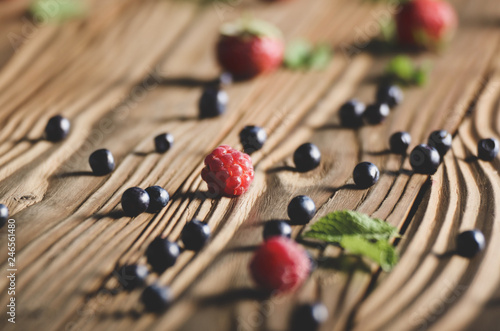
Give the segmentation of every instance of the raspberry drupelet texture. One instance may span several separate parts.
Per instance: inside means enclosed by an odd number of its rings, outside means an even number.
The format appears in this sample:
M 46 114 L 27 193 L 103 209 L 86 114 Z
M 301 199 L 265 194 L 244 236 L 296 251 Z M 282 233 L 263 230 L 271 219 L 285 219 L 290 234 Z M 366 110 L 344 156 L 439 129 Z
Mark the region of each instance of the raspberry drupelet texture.
M 253 279 L 261 288 L 270 292 L 280 292 L 282 293 L 292 291 L 301 286 L 308 277 L 311 267 L 311 263 L 307 252 L 298 244 L 294 241 L 285 237 L 272 237 L 266 241 L 258 248 L 253 257 L 249 266 Z
M 208 185 L 210 193 L 229 196 L 238 196 L 246 192 L 254 178 L 254 171 L 251 159 L 249 155 L 234 149 L 227 145 L 221 145 L 205 158 L 205 168 L 201 171 L 202 178 Z

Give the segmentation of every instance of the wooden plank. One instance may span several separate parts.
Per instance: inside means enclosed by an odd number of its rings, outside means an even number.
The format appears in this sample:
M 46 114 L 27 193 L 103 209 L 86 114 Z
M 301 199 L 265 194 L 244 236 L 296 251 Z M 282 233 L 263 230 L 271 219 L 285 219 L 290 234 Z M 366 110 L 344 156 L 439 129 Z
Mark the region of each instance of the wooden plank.
M 327 304 L 331 316 L 323 330 L 354 328 L 366 330 L 384 326 L 399 330 L 412 329 L 407 318 L 412 309 L 424 307 L 435 298 L 445 276 L 457 272 L 457 278 L 471 268 L 459 260 L 439 275 L 435 274 L 436 263 L 428 251 L 413 253 L 412 247 L 436 240 L 431 229 L 449 237 L 457 220 L 494 212 L 483 204 L 485 200 L 467 202 L 465 211 L 458 215 L 454 207 L 465 205 L 462 196 L 450 194 L 464 187 L 478 196 L 484 188 L 471 167 L 449 157 L 434 179 L 436 183 L 414 217 L 407 218 L 427 177 L 409 173 L 409 160 L 383 153 L 389 136 L 395 130 L 410 130 L 415 142 L 424 141 L 429 132 L 440 127 L 454 131 L 460 126 L 459 136 L 472 144 L 467 121 L 460 125 L 467 108 L 480 92 L 487 96 L 484 86 L 500 41 L 494 25 L 481 25 L 486 16 L 493 18 L 498 9 L 494 0 L 482 0 L 481 6 L 464 1 L 454 1 L 461 12 L 462 26 L 450 49 L 441 55 L 421 54 L 417 60 L 432 59 L 435 68 L 428 87 L 407 90 L 405 102 L 384 125 L 354 131 L 340 128 L 335 114 L 339 106 L 353 95 L 370 103 L 375 89 L 373 78 L 379 76 L 390 55 L 363 54 L 349 59 L 340 50 L 326 72 L 295 72 L 285 71 L 229 87 L 230 109 L 223 118 L 198 121 L 196 105 L 201 89 L 175 85 L 182 78 L 205 81 L 218 73 L 212 56 L 217 26 L 247 10 L 278 25 L 288 38 L 305 37 L 340 45 L 356 42 L 356 31 L 366 29 L 385 8 L 383 4 L 363 6 L 350 0 L 297 1 L 273 7 L 263 3 L 243 2 L 221 13 L 211 6 L 200 12 L 195 5 L 166 1 L 91 1 L 94 10 L 89 18 L 63 26 L 45 26 L 10 61 L 0 74 L 3 129 L 0 134 L 0 189 L 18 224 L 19 261 L 19 326 L 23 329 L 40 329 L 233 330 L 284 330 L 291 311 L 298 302 L 320 299 Z M 320 208 L 318 217 L 336 209 L 355 209 L 380 217 L 399 227 L 410 226 L 400 246 L 403 254 L 400 266 L 392 274 L 380 277 L 380 287 L 365 301 L 366 291 L 380 274 L 371 265 L 365 273 L 358 270 L 359 260 L 345 271 L 317 270 L 301 291 L 279 298 L 256 297 L 247 269 L 252 247 L 261 242 L 262 221 L 286 217 L 286 203 L 298 193 L 312 196 Z M 184 251 L 175 267 L 149 280 L 171 285 L 177 301 L 164 316 L 140 314 L 139 292 L 114 294 L 118 285 L 111 272 L 122 263 L 144 262 L 144 251 L 151 240 L 160 234 L 176 241 L 184 223 L 194 217 L 207 220 L 215 234 L 209 246 L 197 255 Z M 243 126 L 250 123 L 264 126 L 270 137 L 263 150 L 253 155 L 257 176 L 250 192 L 239 199 L 212 199 L 199 176 L 204 155 L 222 142 L 239 147 L 238 134 Z M 171 204 L 157 215 L 145 214 L 131 220 L 120 215 L 119 198 L 127 187 L 162 184 L 174 195 Z M 322 167 L 306 175 L 289 171 L 293 150 L 304 141 L 314 141 L 323 152 Z M 378 185 L 369 191 L 351 190 L 351 170 L 360 159 L 377 163 L 384 173 Z M 39 140 L 47 117 L 60 112 L 72 118 L 73 132 L 65 142 L 55 145 Z M 119 163 L 115 172 L 105 179 L 88 176 L 87 156 L 96 148 L 110 147 Z M 480 314 L 467 303 L 468 290 L 433 327 L 442 329 L 456 322 L 472 323 Z M 167 130 L 177 138 L 174 148 L 164 156 L 153 153 L 152 137 Z M 488 265 L 476 263 L 477 278 L 496 288 Z M 330 247 L 309 249 L 316 256 L 339 258 L 340 251 Z M 493 99 L 484 96 L 478 109 L 489 109 L 479 123 L 489 121 Z M 408 292 L 392 302 L 396 290 L 385 290 L 395 284 L 403 288 L 410 279 Z M 451 200 L 434 210 L 429 202 L 449 196 Z M 467 155 L 467 150 L 454 139 L 454 154 Z M 417 266 L 425 262 L 417 278 L 404 266 Z M 481 289 L 479 301 L 484 303 L 491 297 Z M 427 290 L 413 303 L 414 295 L 423 287 Z M 6 254 L 0 255 L 1 268 L 6 269 Z M 489 188 L 497 180 L 489 173 Z M 6 279 L 0 279 L 0 289 L 6 289 Z M 6 291 L 0 291 L 0 302 L 6 300 Z M 483 312 L 492 320 L 494 309 Z M 380 302 L 389 305 L 381 314 Z M 293 236 L 298 236 L 303 229 L 296 227 Z M 429 274 L 434 282 L 427 288 Z M 0 237 L 1 252 L 5 238 Z M 8 328 L 2 319 L 1 328 Z
M 421 205 L 410 226 L 408 234 L 401 243 L 404 254 L 399 266 L 385 278 L 360 309 L 358 330 L 443 329 L 469 329 L 496 330 L 493 316 L 498 316 L 499 306 L 494 304 L 498 292 L 499 274 L 491 271 L 499 266 L 496 256 L 498 241 L 496 237 L 498 230 L 495 222 L 498 218 L 497 207 L 499 181 L 497 161 L 491 163 L 476 160 L 477 140 L 489 137 L 498 138 L 500 126 L 497 115 L 500 97 L 500 71 L 497 63 L 495 73 L 490 77 L 472 115 L 462 123 L 454 139 L 452 152 L 446 156 L 444 165 L 433 178 L 432 186 L 425 203 Z M 455 248 L 455 238 L 457 233 L 474 228 L 481 229 L 485 234 L 488 244 L 486 252 L 480 256 L 471 260 L 448 254 Z M 481 319 L 482 315 L 489 316 L 486 320 Z M 432 201 L 440 201 L 439 205 Z

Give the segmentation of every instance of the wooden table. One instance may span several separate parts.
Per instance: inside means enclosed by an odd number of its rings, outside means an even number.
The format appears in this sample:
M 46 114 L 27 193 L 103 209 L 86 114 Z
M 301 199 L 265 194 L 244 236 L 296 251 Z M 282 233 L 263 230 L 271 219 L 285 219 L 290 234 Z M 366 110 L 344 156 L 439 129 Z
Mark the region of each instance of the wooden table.
M 7 204 L 17 225 L 16 325 L 9 324 L 4 312 L 0 320 L 0 330 L 286 330 L 291 312 L 298 303 L 320 300 L 328 307 L 330 317 L 321 330 L 498 330 L 500 318 L 500 233 L 498 205 L 500 198 L 499 159 L 491 163 L 474 160 L 478 139 L 500 135 L 500 7 L 497 0 L 452 1 L 460 15 L 460 29 L 450 47 L 440 54 L 414 54 L 416 61 L 432 60 L 433 70 L 427 87 L 405 89 L 405 100 L 383 125 L 351 130 L 340 127 L 336 113 L 341 103 L 354 96 L 366 102 L 373 101 L 376 84 L 393 52 L 375 52 L 366 43 L 377 31 L 377 20 L 391 14 L 391 6 L 351 0 L 298 0 L 278 5 L 249 0 L 199 6 L 193 1 L 116 0 L 89 0 L 90 12 L 85 18 L 61 24 L 30 24 L 12 4 L 1 4 L 0 41 L 0 202 Z M 333 210 L 353 209 L 378 217 L 401 229 L 404 238 L 396 244 L 402 259 L 392 272 L 386 273 L 356 258 L 343 258 L 337 247 L 306 247 L 315 257 L 330 258 L 336 268 L 318 268 L 300 291 L 282 297 L 262 298 L 255 292 L 247 267 L 253 249 L 261 242 L 262 222 L 286 217 L 286 204 L 297 194 L 311 195 L 319 208 L 315 220 Z M 220 118 L 199 121 L 196 107 L 203 83 L 219 73 L 212 53 L 219 26 L 244 12 L 273 22 L 283 30 L 288 41 L 301 37 L 330 43 L 336 47 L 335 59 L 324 72 L 283 71 L 226 88 L 231 100 L 228 112 Z M 195 217 L 207 221 L 215 236 L 201 253 L 183 252 L 176 265 L 160 276 L 152 275 L 148 281 L 170 285 L 177 301 L 164 315 L 143 314 L 139 301 L 140 291 L 122 292 L 112 271 L 126 263 L 145 263 L 144 251 L 153 238 L 161 234 L 176 241 L 184 224 Z M 252 156 L 257 175 L 249 193 L 236 199 L 210 197 L 200 175 L 204 156 L 222 142 L 240 148 L 238 133 L 247 124 L 262 125 L 270 136 L 264 148 Z M 436 174 L 430 177 L 411 173 L 408 159 L 386 153 L 388 137 L 395 131 L 408 130 L 416 146 L 437 128 L 454 132 L 453 147 Z M 124 190 L 132 186 L 146 187 L 154 184 L 166 187 L 173 197 L 167 208 L 157 215 L 143 214 L 133 219 L 122 216 L 119 201 Z M 488 242 L 485 252 L 471 260 L 449 254 L 458 231 L 481 228 Z M 320 168 L 304 174 L 294 172 L 291 156 L 297 146 L 308 141 L 318 144 L 324 157 Z M 382 170 L 380 182 L 370 190 L 354 190 L 350 185 L 353 166 L 361 160 L 375 162 Z M 72 132 L 64 142 L 54 144 L 40 139 L 47 119 L 58 112 L 72 119 Z M 119 163 L 110 176 L 94 177 L 89 172 L 88 155 L 97 148 L 110 148 Z M 7 228 L 0 229 L 0 303 L 7 304 Z M 171 132 L 176 140 L 172 150 L 162 155 L 153 152 L 152 137 L 162 132 Z M 22 37 L 22 47 L 11 47 L 12 34 Z M 304 229 L 294 226 L 294 238 Z

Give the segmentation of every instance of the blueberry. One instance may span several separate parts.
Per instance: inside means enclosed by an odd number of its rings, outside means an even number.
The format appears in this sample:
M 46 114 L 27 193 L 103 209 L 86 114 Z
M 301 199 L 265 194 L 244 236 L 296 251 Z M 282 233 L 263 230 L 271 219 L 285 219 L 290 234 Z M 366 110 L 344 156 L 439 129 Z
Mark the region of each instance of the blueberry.
M 141 300 L 147 311 L 158 313 L 163 311 L 167 309 L 170 304 L 172 300 L 172 296 L 169 287 L 161 286 L 157 284 L 154 284 L 147 287 L 143 292 L 141 296 Z
M 471 258 L 475 256 L 485 248 L 485 238 L 483 234 L 480 230 L 471 230 L 460 233 L 457 237 L 456 242 L 456 249 L 458 254 L 464 257 Z
M 59 141 L 65 139 L 68 134 L 70 130 L 71 124 L 69 120 L 65 118 L 60 115 L 57 115 L 51 118 L 50 118 L 46 126 L 45 131 L 45 136 L 47 140 L 52 141 Z
M 495 159 L 498 154 L 499 150 L 499 143 L 496 139 L 492 138 L 487 138 L 489 139 L 484 139 L 479 141 L 478 146 L 478 158 L 485 161 L 491 161 Z
M 192 220 L 185 225 L 181 233 L 181 239 L 184 245 L 184 248 L 188 250 L 198 251 L 203 248 L 210 238 L 210 229 L 208 225 L 198 220 Z
M 118 272 L 118 279 L 119 281 L 125 289 L 130 290 L 146 285 L 146 279 L 149 274 L 148 268 L 146 266 L 133 264 L 134 265 L 126 265 L 121 268 Z
M 168 133 L 164 133 L 155 137 L 154 141 L 156 150 L 159 153 L 164 153 L 168 151 L 172 146 L 174 142 L 174 136 Z
M 452 143 L 452 136 L 447 131 L 443 130 L 439 130 L 431 133 L 428 139 L 428 145 L 435 148 L 439 153 L 441 157 L 442 159 L 451 147 Z
M 402 102 L 404 98 L 402 90 L 398 86 L 394 85 L 385 85 L 385 84 L 378 87 L 376 95 L 376 99 L 378 103 L 383 103 L 387 104 L 391 108 L 392 108 L 398 105 Z
M 291 331 L 303 331 L 305 330 L 310 331 L 314 331 L 318 330 L 321 324 L 325 322 L 328 318 L 328 311 L 326 307 L 321 303 L 313 303 L 311 304 L 303 304 L 296 308 L 292 316 L 290 327 Z
M 222 114 L 226 111 L 228 100 L 228 96 L 226 92 L 218 88 L 212 87 L 208 87 L 204 90 L 199 102 L 199 106 L 200 118 L 210 118 L 218 116 Z
M 293 156 L 294 161 L 296 168 L 299 172 L 306 172 L 314 169 L 319 166 L 321 159 L 321 154 L 317 146 L 311 143 L 305 143 L 297 148 Z
M 347 127 L 355 128 L 359 127 L 363 125 L 363 119 L 362 117 L 365 110 L 365 104 L 355 99 L 352 99 L 341 106 L 339 111 L 339 115 L 342 126 Z
M 9 218 L 9 212 L 8 208 L 4 204 L 0 204 L 0 228 L 2 228 L 7 222 Z
M 438 151 L 434 148 L 424 144 L 422 144 L 415 147 L 412 151 L 410 155 L 410 163 L 414 171 L 418 173 L 425 174 L 434 174 L 437 170 L 441 162 L 441 158 Z
M 180 249 L 178 245 L 166 239 L 158 237 L 151 242 L 146 251 L 146 255 L 148 263 L 150 264 L 155 272 L 162 273 L 167 269 L 175 264 L 180 253 Z
M 277 236 L 281 236 L 291 238 L 292 230 L 291 226 L 286 222 L 285 221 L 275 220 L 271 220 L 273 221 L 269 221 L 264 224 L 263 236 L 264 240 L 266 240 L 272 237 Z
M 392 135 L 391 135 L 389 143 L 390 143 L 390 151 L 396 154 L 405 154 L 412 140 L 410 134 L 407 132 L 397 132 Z
M 306 250 L 306 253 L 310 262 L 310 274 L 311 274 L 318 268 L 318 264 L 316 260 L 310 252 Z
M 106 175 L 112 172 L 115 168 L 115 163 L 114 158 L 112 154 L 109 150 L 105 149 L 100 149 L 95 151 L 90 155 L 89 159 L 89 163 L 92 170 L 95 175 L 100 176 Z
M 368 124 L 372 124 L 373 125 L 382 123 L 386 119 L 390 112 L 389 106 L 387 104 L 383 103 L 378 103 L 370 105 L 366 108 L 366 109 L 363 115 L 364 118 Z
M 133 187 L 128 189 L 123 193 L 121 201 L 122 206 L 123 210 L 127 216 L 134 217 L 144 212 L 148 209 L 150 201 L 150 197 L 146 191 L 137 187 Z
M 240 140 L 243 146 L 245 153 L 250 154 L 262 148 L 267 139 L 267 135 L 264 129 L 260 127 L 256 126 L 247 126 L 239 133 Z
M 216 86 L 228 86 L 232 84 L 234 80 L 232 74 L 228 72 L 222 72 L 216 79 L 214 83 L 215 83 Z
M 150 200 L 149 205 L 147 209 L 148 212 L 153 213 L 159 212 L 162 209 L 168 204 L 170 197 L 167 191 L 161 187 L 159 186 L 151 186 L 153 187 L 149 187 L 145 190 L 149 196 Z
M 354 169 L 353 173 L 353 177 L 354 181 L 358 187 L 363 188 L 368 188 L 372 186 L 377 183 L 380 177 L 380 173 L 378 167 L 372 163 L 368 162 L 362 162 L 357 165 Z
M 301 195 L 292 199 L 288 206 L 288 215 L 291 221 L 295 224 L 300 224 L 304 225 L 308 223 L 314 216 L 316 212 L 316 208 L 315 204 L 311 198 L 307 196 Z

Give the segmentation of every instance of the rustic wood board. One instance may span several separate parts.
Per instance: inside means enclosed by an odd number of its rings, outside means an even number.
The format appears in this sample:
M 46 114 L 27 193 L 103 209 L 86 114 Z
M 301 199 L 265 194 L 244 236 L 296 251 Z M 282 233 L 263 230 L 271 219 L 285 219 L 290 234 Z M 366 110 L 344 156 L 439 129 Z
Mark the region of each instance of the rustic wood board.
M 375 53 L 363 43 L 380 16 L 387 15 L 390 6 L 347 0 L 298 0 L 276 5 L 250 0 L 200 7 L 188 1 L 91 0 L 89 17 L 64 24 L 39 26 L 16 51 L 7 37 L 0 41 L 0 126 L 0 193 L 17 222 L 18 264 L 17 290 L 18 316 L 16 327 L 0 319 L 1 330 L 286 330 L 290 313 L 298 302 L 321 300 L 329 307 L 330 317 L 321 330 L 496 330 L 500 311 L 497 213 L 500 162 L 485 163 L 472 159 L 479 137 L 499 136 L 500 122 L 500 9 L 496 0 L 453 1 L 460 14 L 461 26 L 451 46 L 441 54 L 415 54 L 417 61 L 432 60 L 434 68 L 427 87 L 406 89 L 405 102 L 393 112 L 386 124 L 354 131 L 341 128 L 335 113 L 344 101 L 354 96 L 366 102 L 372 101 L 377 79 L 392 53 Z M 300 291 L 280 298 L 257 297 L 246 268 L 253 248 L 261 242 L 262 222 L 286 217 L 286 204 L 295 194 L 309 194 L 320 208 L 316 218 L 336 209 L 354 209 L 379 217 L 400 228 L 405 235 L 398 245 L 402 261 L 389 275 L 356 259 L 347 261 L 344 270 L 318 269 Z M 221 119 L 197 120 L 197 105 L 202 83 L 219 73 L 212 53 L 219 24 L 246 12 L 279 25 L 288 40 L 301 37 L 332 43 L 338 51 L 330 67 L 322 72 L 292 72 L 287 70 L 229 87 L 230 108 Z M 122 293 L 112 271 L 125 263 L 145 262 L 144 251 L 153 238 L 161 234 L 176 241 L 184 223 L 194 217 L 207 220 L 215 235 L 209 245 L 199 253 L 183 252 L 174 268 L 149 280 L 171 285 L 177 301 L 163 316 L 142 314 L 138 292 Z M 257 176 L 248 193 L 237 199 L 211 197 L 200 177 L 203 157 L 221 142 L 239 147 L 238 132 L 247 124 L 262 125 L 270 136 L 264 148 L 252 156 Z M 453 148 L 434 177 L 412 174 L 407 159 L 384 153 L 391 132 L 408 129 L 416 144 L 425 141 L 430 131 L 441 128 L 455 133 Z M 165 210 L 156 215 L 144 214 L 132 219 L 121 216 L 119 202 L 122 192 L 129 187 L 154 185 L 164 185 L 174 197 Z M 459 231 L 474 227 L 482 228 L 489 242 L 486 253 L 471 261 L 444 254 L 453 248 L 453 238 Z M 304 175 L 293 172 L 291 157 L 295 148 L 310 140 L 322 149 L 322 167 Z M 383 170 L 380 182 L 370 190 L 354 190 L 350 184 L 352 168 L 361 160 L 374 162 Z M 46 120 L 58 112 L 70 117 L 73 125 L 72 133 L 63 143 L 53 144 L 40 140 Z M 87 159 L 93 149 L 110 148 L 119 164 L 114 173 L 106 177 L 90 177 Z M 13 7 L 1 14 L 0 35 L 25 32 L 25 21 Z M 164 155 L 153 153 L 152 137 L 167 130 L 177 138 L 173 149 Z M 313 255 L 338 261 L 341 252 L 334 247 L 307 247 Z M 0 270 L 7 269 L 6 229 L 0 231 Z M 0 277 L 0 303 L 7 301 L 7 279 Z M 345 45 L 356 45 L 362 52 L 351 57 L 344 54 Z M 304 229 L 295 226 L 294 237 Z

